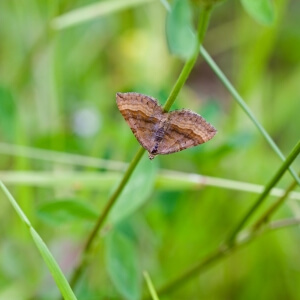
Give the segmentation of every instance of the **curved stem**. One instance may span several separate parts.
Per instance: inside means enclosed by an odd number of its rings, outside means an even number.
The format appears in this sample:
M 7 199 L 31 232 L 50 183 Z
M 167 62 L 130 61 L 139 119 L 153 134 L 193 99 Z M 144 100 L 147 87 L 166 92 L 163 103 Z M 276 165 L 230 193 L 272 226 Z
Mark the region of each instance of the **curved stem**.
M 258 198 L 254 204 L 238 224 L 233 230 L 229 236 L 227 240 L 227 244 L 233 244 L 236 237 L 236 236 L 248 220 L 250 218 L 263 202 L 268 195 L 271 190 L 277 183 L 284 174 L 285 172 L 298 155 L 300 152 L 300 141 L 299 141 L 288 156 L 287 158 L 273 177 L 265 187 L 264 191 L 260 194 Z
M 121 193 L 129 179 L 134 170 L 145 152 L 145 150 L 141 146 L 134 158 L 128 167 L 120 183 L 114 192 L 109 199 L 96 224 L 88 239 L 85 247 L 84 250 L 87 251 L 89 250 L 93 241 L 99 230 L 102 226 L 112 207 Z
M 284 202 L 287 198 L 291 191 L 297 186 L 297 182 L 295 181 L 294 180 L 286 190 L 284 194 L 265 211 L 262 215 L 255 223 L 252 227 L 252 228 L 253 231 L 257 230 L 265 223 L 269 220 L 271 216 Z
M 279 220 L 272 222 L 266 227 L 262 230 L 260 230 L 253 232 L 245 231 L 240 234 L 245 237 L 237 243 L 222 247 L 214 251 L 205 258 L 197 263 L 192 267 L 188 270 L 183 273 L 160 288 L 157 289 L 157 293 L 161 296 L 175 290 L 180 287 L 181 287 L 191 279 L 197 275 L 201 273 L 211 266 L 225 258 L 235 251 L 240 249 L 244 246 L 256 240 L 256 238 L 264 234 L 277 230 L 289 227 L 296 226 L 300 224 L 300 218 L 292 218 L 290 219 L 285 219 Z M 150 297 L 145 297 L 142 299 L 148 300 Z
M 144 150 L 141 146 L 134 158 L 129 165 L 123 177 L 118 186 L 109 199 L 97 221 L 92 231 L 88 237 L 87 241 L 83 249 L 83 254 L 81 261 L 75 270 L 70 280 L 71 287 L 75 287 L 82 273 L 87 262 L 86 257 L 87 254 L 90 249 L 93 242 L 98 233 L 107 217 L 112 207 L 118 198 L 127 183 L 133 172 L 135 168 L 145 152 L 145 148 Z
M 281 159 L 283 162 L 285 159 L 285 157 L 279 148 L 265 129 L 259 122 L 248 106 L 243 99 L 230 82 L 225 75 L 210 56 L 205 49 L 201 45 L 200 49 L 200 53 L 204 59 L 209 65 L 218 77 L 223 84 L 231 94 L 236 101 L 244 111 L 260 132 L 275 152 Z M 295 171 L 289 166 L 289 171 L 293 177 L 297 182 L 300 186 L 300 179 L 297 175 Z
M 166 102 L 164 106 L 163 107 L 164 111 L 169 111 L 179 93 L 179 92 L 187 79 L 197 59 L 197 56 L 193 55 L 193 57 L 187 61 L 183 68 L 181 73 L 178 78 Z
M 168 293 L 183 285 L 185 283 L 194 277 L 198 273 L 203 271 L 207 268 L 221 259 L 225 257 L 228 252 L 224 251 L 221 248 L 214 251 L 201 261 L 179 276 L 163 286 L 157 290 L 158 295 L 163 295 Z
M 199 22 L 198 25 L 197 38 L 198 44 L 195 51 L 197 54 L 198 55 L 199 48 L 202 43 L 204 39 L 205 33 L 206 33 L 209 21 L 213 7 L 213 5 L 205 5 L 200 12 Z
M 171 92 L 163 108 L 164 108 L 165 111 L 169 111 L 171 107 L 179 93 L 179 92 L 186 81 L 197 60 L 199 52 L 199 48 L 203 41 L 204 36 L 207 29 L 208 24 L 210 17 L 212 9 L 212 6 L 207 6 L 202 9 L 200 13 L 199 20 L 197 36 L 198 40 L 197 41 L 197 45 L 195 51 L 193 55 L 186 63 Z
M 143 274 L 148 287 L 149 292 L 151 296 L 152 300 L 159 300 L 157 293 L 154 287 L 150 277 L 148 273 L 149 272 L 144 271 Z
M 81 260 L 79 264 L 75 270 L 72 276 L 70 281 L 73 288 L 75 287 L 84 270 L 87 263 L 87 255 L 96 236 L 103 225 L 111 209 L 117 200 L 122 191 L 126 185 L 135 168 L 140 160 L 145 151 L 143 148 L 140 148 L 132 162 L 129 165 L 120 183 L 115 191 L 109 199 L 91 233 L 88 238 L 83 251 Z M 206 7 L 200 15 L 200 19 L 198 29 L 198 34 L 199 40 L 194 54 L 185 64 L 164 106 L 164 110 L 168 111 L 174 102 L 179 92 L 184 84 L 190 73 L 197 59 L 198 54 L 198 50 L 203 38 L 204 34 L 206 30 L 209 18 L 211 11 L 211 7 Z

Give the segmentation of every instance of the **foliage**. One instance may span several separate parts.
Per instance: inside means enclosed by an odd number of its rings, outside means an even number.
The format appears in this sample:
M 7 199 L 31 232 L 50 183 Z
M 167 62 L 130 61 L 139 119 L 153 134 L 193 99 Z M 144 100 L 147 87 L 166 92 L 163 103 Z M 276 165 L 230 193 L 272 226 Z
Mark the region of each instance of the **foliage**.
M 140 299 L 149 295 L 148 287 L 153 298 L 176 299 L 252 299 L 258 296 L 263 299 L 299 299 L 300 259 L 298 252 L 299 228 L 288 228 L 299 224 L 299 187 L 295 171 L 287 172 L 289 165 L 299 171 L 299 102 L 300 40 L 298 14 L 300 7 L 298 1 L 241 0 L 241 6 L 232 1 L 200 1 L 104 0 L 99 2 L 71 1 L 0 1 L 0 105 L 1 201 L 1 228 L 0 299 L 59 299 L 61 294 L 67 299 L 113 299 Z M 142 149 L 135 155 L 139 145 L 116 108 L 115 93 L 130 91 L 140 92 L 158 98 L 167 109 L 188 108 L 198 112 L 218 129 L 216 138 L 204 145 L 148 161 Z M 204 36 L 204 45 L 198 54 L 198 45 Z M 210 8 L 206 10 L 201 6 L 205 2 Z M 267 187 L 254 186 L 247 183 L 256 183 Z M 277 181 L 281 190 L 274 190 Z M 142 281 L 144 271 L 147 284 Z

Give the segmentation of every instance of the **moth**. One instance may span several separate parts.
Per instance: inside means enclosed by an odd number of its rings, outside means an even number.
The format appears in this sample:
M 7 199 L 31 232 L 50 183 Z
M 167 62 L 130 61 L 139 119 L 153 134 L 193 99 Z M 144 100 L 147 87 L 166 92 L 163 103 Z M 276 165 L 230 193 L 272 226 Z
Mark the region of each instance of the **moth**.
M 165 112 L 157 100 L 149 96 L 133 92 L 127 93 L 116 93 L 116 99 L 117 105 L 122 115 L 140 144 L 148 151 L 151 160 L 157 155 L 162 155 L 177 152 L 206 142 L 213 138 L 216 133 L 216 129 L 201 116 L 194 112 L 187 109 L 182 109 L 169 112 Z

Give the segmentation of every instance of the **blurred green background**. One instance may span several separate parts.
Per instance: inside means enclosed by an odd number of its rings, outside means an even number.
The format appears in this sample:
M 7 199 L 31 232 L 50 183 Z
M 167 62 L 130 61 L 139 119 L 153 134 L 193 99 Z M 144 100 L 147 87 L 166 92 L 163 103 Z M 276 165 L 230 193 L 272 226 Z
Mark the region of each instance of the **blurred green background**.
M 123 172 L 125 162 L 130 162 L 138 148 L 138 143 L 117 109 L 115 93 L 134 91 L 153 96 L 164 104 L 184 63 L 169 52 L 166 39 L 166 10 L 159 0 L 107 14 L 63 29 L 54 29 L 51 25 L 55 17 L 94 2 L 90 1 L 21 1 L 0 1 L 0 177 L 10 190 L 48 246 L 67 276 L 71 273 L 82 246 L 98 215 Z M 199 113 L 217 128 L 218 134 L 207 144 L 170 155 L 158 157 L 151 163 L 144 157 L 139 172 L 144 175 L 140 186 L 132 184 L 125 198 L 130 202 L 141 202 L 119 222 L 110 221 L 129 237 L 133 249 L 124 247 L 124 256 L 129 251 L 136 261 L 136 296 L 147 290 L 142 278 L 142 270 L 148 270 L 156 288 L 183 272 L 217 247 L 257 197 L 252 193 L 197 184 L 185 185 L 186 174 L 180 175 L 178 182 L 171 178 L 163 179 L 160 170 L 184 172 L 265 185 L 282 163 L 205 62 L 200 57 L 172 109 L 189 108 Z M 225 1 L 214 9 L 204 45 L 286 156 L 300 138 L 300 60 L 299 1 L 274 0 L 275 21 L 267 26 L 258 23 L 249 16 L 238 1 Z M 300 299 L 300 228 L 295 227 L 272 233 L 261 238 L 160 299 Z M 29 235 L 5 196 L 0 194 L 0 299 L 58 299 L 59 292 Z M 93 251 L 90 265 L 77 292 L 79 299 L 123 299 L 109 264 L 114 254 L 108 225 Z M 78 162 L 85 159 L 69 156 L 70 163 L 58 162 L 59 152 L 41 152 L 39 160 L 34 148 L 63 152 L 108 160 L 87 164 Z M 276 213 L 275 218 L 299 216 L 299 200 L 290 200 Z M 285 189 L 293 180 L 287 173 L 278 185 Z M 297 172 L 300 168 L 300 159 L 292 165 Z M 276 199 L 271 196 L 268 205 Z

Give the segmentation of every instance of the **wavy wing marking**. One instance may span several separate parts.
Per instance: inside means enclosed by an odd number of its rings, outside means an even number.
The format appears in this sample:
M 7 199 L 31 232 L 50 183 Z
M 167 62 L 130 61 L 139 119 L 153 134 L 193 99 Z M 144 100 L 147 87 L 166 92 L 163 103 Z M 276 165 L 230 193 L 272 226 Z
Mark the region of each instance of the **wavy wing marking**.
M 167 124 L 165 130 L 165 135 L 158 148 L 157 154 L 165 154 L 177 152 L 206 142 L 213 138 L 217 131 L 214 127 L 210 124 L 201 116 L 191 111 L 186 109 L 170 112 Z
M 126 122 L 127 122 L 131 129 L 133 133 L 141 145 L 149 152 L 152 150 L 155 144 L 155 133 L 158 129 L 159 124 L 163 114 L 162 108 L 154 98 L 137 93 L 117 93 L 117 105 Z

